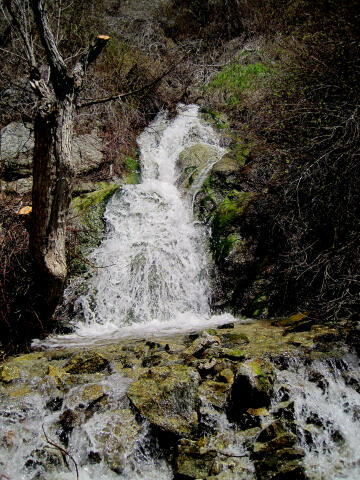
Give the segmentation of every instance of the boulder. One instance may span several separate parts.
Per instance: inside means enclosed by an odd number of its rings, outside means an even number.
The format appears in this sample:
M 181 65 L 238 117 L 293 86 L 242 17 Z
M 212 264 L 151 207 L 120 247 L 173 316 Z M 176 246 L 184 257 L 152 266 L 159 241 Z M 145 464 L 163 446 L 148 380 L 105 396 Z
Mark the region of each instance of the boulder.
M 273 385 L 275 378 L 273 367 L 265 361 L 257 358 L 255 358 L 240 365 L 236 375 L 227 409 L 228 417 L 230 421 L 237 423 L 244 429 L 256 427 L 260 424 L 260 419 L 256 412 L 257 409 L 270 406 L 273 390 Z
M 12 122 L 2 129 L 0 133 L 0 170 L 2 178 L 8 181 L 17 179 L 23 177 L 31 176 L 32 166 L 32 156 L 34 145 L 34 138 L 32 128 L 30 124 L 25 124 L 18 122 Z
M 118 474 L 122 473 L 133 454 L 141 427 L 136 420 L 134 414 L 128 409 L 119 409 L 94 419 L 99 426 L 95 428 L 95 432 L 93 436 L 93 450 L 90 456 L 103 459 L 110 469 Z
M 20 178 L 16 180 L 7 182 L 5 181 L 0 180 L 0 191 L 4 191 L 6 193 L 16 193 L 20 195 L 25 195 L 31 193 L 32 189 L 32 180 L 31 176 L 26 178 Z
M 201 172 L 207 167 L 212 165 L 219 157 L 219 151 L 217 148 L 207 145 L 199 143 L 183 150 L 180 154 L 176 163 L 176 167 L 180 174 L 177 182 L 180 187 L 185 189 L 191 186 L 198 177 Z
M 32 125 L 19 122 L 12 122 L 2 129 L 0 133 L 0 175 L 2 179 L 8 182 L 22 178 L 31 176 L 32 172 L 32 159 L 34 147 L 34 137 Z M 83 175 L 99 167 L 102 162 L 104 157 L 102 152 L 103 146 L 101 139 L 95 129 L 91 133 L 75 136 L 73 142 L 73 157 L 75 172 L 76 176 Z M 23 184 L 16 185 L 12 182 L 6 189 L 12 189 L 18 186 L 18 193 L 22 193 L 21 189 L 28 189 L 29 184 Z
M 154 367 L 150 369 L 144 374 L 139 377 L 139 380 L 131 384 L 127 393 L 128 397 L 136 409 L 150 422 L 161 429 L 183 437 L 187 437 L 192 434 L 198 423 L 197 407 L 198 401 L 198 387 L 200 379 L 199 373 L 193 368 L 180 365 L 171 365 L 173 366 Z

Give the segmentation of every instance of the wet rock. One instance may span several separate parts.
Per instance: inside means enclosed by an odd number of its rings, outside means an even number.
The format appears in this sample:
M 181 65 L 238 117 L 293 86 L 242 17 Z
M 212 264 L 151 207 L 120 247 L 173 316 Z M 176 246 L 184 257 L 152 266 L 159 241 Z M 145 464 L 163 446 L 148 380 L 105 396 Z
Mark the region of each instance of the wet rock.
M 229 323 L 218 326 L 219 329 L 233 329 L 235 325 L 232 321 L 231 323 Z
M 201 358 L 209 354 L 208 349 L 215 347 L 216 351 L 218 346 L 219 348 L 221 341 L 219 337 L 210 334 L 204 331 L 201 336 L 196 339 L 192 344 L 186 351 L 185 353 L 190 356 L 193 356 L 197 358 Z
M 224 347 L 233 348 L 246 345 L 249 343 L 249 339 L 247 335 L 243 333 L 239 332 L 227 332 L 220 335 L 221 342 Z
M 269 407 L 273 391 L 273 385 L 275 377 L 272 366 L 268 363 L 259 359 L 253 359 L 245 363 L 239 367 L 231 392 L 230 400 L 227 407 L 227 414 L 230 421 L 238 423 L 243 428 L 253 428 L 259 424 L 259 419 L 255 416 L 248 412 L 248 409 L 255 409 L 263 407 Z
M 286 432 L 283 423 L 279 421 L 276 421 L 267 426 L 261 431 L 256 440 L 258 442 L 262 443 L 267 442 L 274 439 L 279 436 Z
M 295 403 L 292 401 L 285 401 L 287 402 L 283 402 L 279 403 L 276 407 L 276 409 L 273 413 L 274 418 L 281 418 L 287 421 L 293 421 L 295 418 Z
M 120 409 L 101 416 L 96 419 L 96 423 L 102 426 L 96 429 L 93 439 L 93 451 L 91 452 L 92 460 L 102 458 L 112 471 L 121 474 L 135 450 L 137 438 L 141 430 L 141 425 L 138 424 L 133 413 L 128 409 Z
M 63 398 L 59 397 L 57 397 L 50 399 L 46 404 L 46 408 L 51 411 L 54 412 L 58 411 L 62 408 L 63 402 Z
M 10 364 L 6 364 L 1 367 L 0 372 L 0 380 L 4 382 L 4 383 L 8 383 L 12 382 L 21 378 L 19 366 L 18 368 L 16 365 Z
M 297 440 L 296 435 L 288 432 L 284 424 L 278 420 L 265 427 L 259 434 L 253 447 L 252 459 L 253 457 L 258 480 L 280 479 L 306 478 L 302 464 L 302 459 L 305 454 L 303 449 L 295 447 Z
M 176 163 L 177 169 L 181 172 L 177 182 L 180 187 L 185 188 L 189 187 L 195 180 L 201 171 L 208 165 L 215 162 L 219 157 L 219 152 L 217 148 L 207 145 L 199 143 L 191 146 L 183 150 L 180 154 Z
M 51 472 L 60 468 L 65 469 L 65 463 L 64 458 L 60 450 L 56 448 L 49 445 L 44 447 L 40 449 L 36 449 L 32 451 L 25 464 L 28 470 Z M 43 478 L 36 475 L 35 479 L 36 478 Z
M 186 439 L 181 439 L 178 446 L 178 455 L 176 459 L 176 473 L 185 476 L 186 478 L 195 479 L 206 478 L 212 471 L 217 453 L 215 450 L 210 450 L 205 446 L 205 442 L 201 439 L 197 441 L 194 441 Z
M 232 370 L 228 368 L 226 369 L 224 369 L 217 374 L 215 380 L 218 382 L 226 383 L 228 384 L 232 384 L 234 381 L 234 374 Z
M 228 397 L 231 391 L 231 384 L 227 382 L 220 382 L 212 380 L 208 380 L 201 383 L 199 390 L 199 396 L 202 401 L 202 403 L 209 404 L 219 410 L 223 409 L 226 405 Z
M 82 353 L 74 355 L 71 359 L 63 368 L 65 372 L 73 374 L 94 373 L 100 372 L 109 367 L 109 362 L 106 358 L 99 354 L 95 352 L 82 352 Z
M 76 426 L 80 425 L 81 421 L 80 414 L 75 411 L 71 409 L 67 409 L 60 415 L 59 420 L 59 424 L 61 428 L 59 433 L 59 437 L 64 444 L 67 445 L 71 434 L 73 430 Z
M 147 373 L 139 377 L 139 380 L 131 384 L 127 393 L 128 397 L 137 410 L 147 419 L 153 424 L 161 429 L 183 437 L 189 436 L 197 426 L 198 422 L 197 412 L 198 396 L 197 396 L 200 377 L 199 373 L 193 368 L 180 365 L 157 367 L 149 369 Z
M 303 454 L 295 449 L 288 450 L 284 449 L 283 451 L 279 451 L 276 456 L 266 457 L 263 460 L 255 461 L 255 468 L 257 476 L 257 480 L 288 480 L 301 479 L 305 480 L 309 478 L 305 475 L 305 470 L 301 462 Z M 292 461 L 291 458 L 295 458 Z
M 314 383 L 324 392 L 327 390 L 328 386 L 328 382 L 324 376 L 319 372 L 313 370 L 309 372 L 309 376 L 308 377 L 309 381 Z

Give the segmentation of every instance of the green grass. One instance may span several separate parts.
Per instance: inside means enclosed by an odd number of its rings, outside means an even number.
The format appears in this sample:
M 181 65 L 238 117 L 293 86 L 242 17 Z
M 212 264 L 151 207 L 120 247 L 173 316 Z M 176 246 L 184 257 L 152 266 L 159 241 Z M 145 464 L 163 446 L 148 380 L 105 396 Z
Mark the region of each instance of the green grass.
M 227 98 L 227 103 L 231 106 L 236 106 L 240 101 L 241 95 L 247 91 L 257 89 L 261 84 L 261 80 L 269 74 L 269 69 L 261 62 L 245 65 L 233 62 L 216 75 L 214 79 L 208 84 L 208 88 L 214 90 L 219 90 L 226 94 Z

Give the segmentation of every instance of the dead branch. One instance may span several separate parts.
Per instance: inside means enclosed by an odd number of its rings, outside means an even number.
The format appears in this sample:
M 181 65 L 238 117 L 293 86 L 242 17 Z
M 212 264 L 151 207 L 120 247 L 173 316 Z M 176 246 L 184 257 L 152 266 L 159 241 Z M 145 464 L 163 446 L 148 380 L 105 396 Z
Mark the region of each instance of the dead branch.
M 71 454 L 66 450 L 62 447 L 55 443 L 50 440 L 47 435 L 44 428 L 44 425 L 42 425 L 42 429 L 46 440 L 47 442 L 48 443 L 59 450 L 63 456 L 68 456 L 73 462 L 75 466 L 76 472 L 76 480 L 79 480 L 79 474 L 78 467 L 77 463 Z
M 77 104 L 77 109 L 78 109 L 98 104 L 106 103 L 110 101 L 117 100 L 121 100 L 129 96 L 135 95 L 142 92 L 147 89 L 152 87 L 158 83 L 166 76 L 172 71 L 175 66 L 173 64 L 169 69 L 162 74 L 151 82 L 142 87 L 139 88 L 132 91 L 115 95 L 92 100 L 89 100 L 79 104 Z

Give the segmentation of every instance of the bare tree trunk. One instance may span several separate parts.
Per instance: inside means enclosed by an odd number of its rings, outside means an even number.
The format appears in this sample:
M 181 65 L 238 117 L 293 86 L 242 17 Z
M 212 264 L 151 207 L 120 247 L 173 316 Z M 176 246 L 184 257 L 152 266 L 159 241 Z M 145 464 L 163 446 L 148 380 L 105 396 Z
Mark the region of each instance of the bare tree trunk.
M 36 181 L 33 187 L 32 199 L 33 205 L 33 215 L 30 241 L 32 252 L 38 271 L 39 290 L 43 295 L 44 304 L 42 310 L 47 310 L 47 316 L 52 314 L 62 294 L 64 283 L 67 275 L 65 242 L 66 238 L 66 219 L 71 199 L 72 187 L 72 180 L 74 173 L 72 162 L 73 104 L 72 95 L 68 95 L 62 100 L 57 102 L 49 114 L 39 110 L 35 123 L 34 177 Z
M 67 273 L 66 258 L 66 223 L 72 192 L 72 181 L 74 174 L 72 155 L 73 118 L 78 94 L 82 87 L 85 74 L 90 64 L 95 61 L 111 37 L 99 35 L 79 58 L 72 70 L 67 66 L 58 49 L 56 38 L 52 32 L 46 9 L 45 0 L 3 0 L 22 41 L 30 72 L 30 84 L 38 99 L 34 129 L 35 143 L 33 165 L 32 220 L 31 224 L 30 243 L 37 274 L 35 281 L 38 313 L 46 320 L 50 319 L 61 297 Z M 30 5 L 50 72 L 50 77 L 47 81 L 41 77 L 38 60 L 35 49 L 29 17 Z

